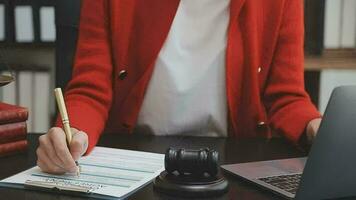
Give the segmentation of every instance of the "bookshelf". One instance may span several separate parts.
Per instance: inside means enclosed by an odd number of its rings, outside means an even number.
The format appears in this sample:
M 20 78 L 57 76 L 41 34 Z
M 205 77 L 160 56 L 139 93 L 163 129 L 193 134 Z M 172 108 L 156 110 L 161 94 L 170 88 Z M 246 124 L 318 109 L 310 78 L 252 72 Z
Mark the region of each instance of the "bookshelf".
M 314 104 L 323 112 L 332 89 L 340 85 L 348 84 L 356 84 L 356 79 L 353 80 L 352 76 L 356 76 L 356 0 L 304 0 L 305 8 L 305 61 L 304 65 L 305 69 L 305 86 L 308 93 L 309 93 Z
M 304 0 L 305 8 L 305 71 L 321 71 L 325 69 L 356 69 L 356 8 L 356 1 L 352 0 L 341 0 L 337 1 L 331 0 Z
M 31 63 L 31 69 L 36 68 L 43 73 L 40 68 L 47 67 L 51 74 L 51 87 L 54 87 L 54 76 L 57 76 L 55 85 L 64 87 L 69 79 L 71 74 L 72 59 L 75 50 L 76 36 L 79 18 L 80 0 L 0 0 L 0 4 L 3 4 L 5 9 L 5 23 L 6 27 L 5 34 L 5 40 L 0 42 L 0 50 L 15 52 L 39 52 L 39 54 L 27 56 L 32 58 L 15 60 L 11 60 L 20 62 L 15 64 L 20 71 L 29 72 L 21 67 L 25 62 L 35 60 L 42 60 L 35 65 Z M 344 43 L 354 37 L 356 40 L 356 36 L 352 31 L 352 26 L 356 26 L 356 19 L 349 21 L 349 26 L 339 22 L 342 19 L 347 20 L 352 19 L 355 14 L 349 13 L 356 1 L 352 0 L 303 0 L 305 7 L 305 77 L 305 81 L 306 89 L 312 97 L 313 102 L 317 105 L 319 104 L 319 99 L 321 75 L 326 70 L 349 70 L 356 69 L 356 48 Z M 34 42 L 16 42 L 14 23 L 14 6 L 31 6 L 33 10 L 32 16 L 34 27 Z M 54 6 L 56 14 L 56 42 L 41 41 L 41 20 L 40 11 L 42 7 Z M 50 112 L 54 113 L 54 104 L 50 98 Z M 62 59 L 53 59 L 53 63 L 47 61 L 53 58 L 51 56 Z M 336 11 L 331 15 L 327 15 L 330 10 Z M 10 55 L 8 56 L 14 58 L 14 56 Z
M 322 80 L 322 74 L 326 72 L 330 73 L 330 71 L 345 71 L 345 70 L 356 73 L 356 49 L 324 49 L 321 55 L 306 55 L 305 58 L 304 67 L 305 71 L 304 75 L 305 79 L 305 87 L 311 98 L 313 103 L 318 107 L 324 108 L 328 100 L 320 99 L 320 95 L 324 98 L 328 98 L 328 96 L 322 93 L 331 93 L 332 87 L 327 86 L 329 91 L 323 91 L 325 90 L 322 83 L 329 82 L 326 80 Z M 337 85 L 333 87 L 344 84 L 344 81 L 339 81 L 339 83 L 335 83 L 335 79 L 340 79 L 339 75 L 335 77 L 329 75 L 326 77 L 332 77 L 333 81 L 331 81 Z M 356 84 L 356 80 L 355 83 L 347 83 L 350 84 Z
M 307 55 L 305 59 L 305 70 L 308 71 L 321 71 L 327 69 L 355 69 L 356 71 L 356 50 L 354 49 L 327 49 L 329 50 L 324 50 L 321 56 L 317 56 Z
M 0 30 L 3 29 L 5 37 L 0 38 L 0 65 L 5 63 L 15 75 L 16 81 L 1 89 L 1 101 L 2 101 L 27 107 L 30 111 L 27 124 L 29 132 L 45 132 L 49 126 L 49 116 L 52 111 L 51 98 L 42 98 L 50 95 L 50 90 L 53 86 L 54 59 L 56 35 L 55 32 L 55 12 L 56 0 L 0 0 L 0 18 L 2 21 L 0 24 L 4 25 Z
M 38 44 L 43 45 L 41 44 L 53 45 L 54 47 L 55 41 L 55 12 L 56 0 L 0 0 L 1 14 L 0 12 L 1 17 L 4 21 L 1 23 L 5 25 L 0 29 L 4 29 L 5 38 L 0 39 L 0 46 L 7 45 L 15 45 Z

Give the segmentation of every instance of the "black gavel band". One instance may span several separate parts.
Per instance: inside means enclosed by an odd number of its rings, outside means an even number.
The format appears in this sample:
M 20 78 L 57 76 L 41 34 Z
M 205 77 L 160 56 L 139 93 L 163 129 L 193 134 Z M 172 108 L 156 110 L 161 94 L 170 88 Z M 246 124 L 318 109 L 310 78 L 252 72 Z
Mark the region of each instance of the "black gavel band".
M 219 156 L 217 151 L 206 149 L 195 150 L 177 149 L 170 148 L 166 151 L 165 158 L 165 168 L 167 172 L 171 174 L 177 171 L 181 175 L 186 175 L 201 176 L 205 173 L 207 173 L 211 176 L 216 176 L 218 172 L 218 164 Z

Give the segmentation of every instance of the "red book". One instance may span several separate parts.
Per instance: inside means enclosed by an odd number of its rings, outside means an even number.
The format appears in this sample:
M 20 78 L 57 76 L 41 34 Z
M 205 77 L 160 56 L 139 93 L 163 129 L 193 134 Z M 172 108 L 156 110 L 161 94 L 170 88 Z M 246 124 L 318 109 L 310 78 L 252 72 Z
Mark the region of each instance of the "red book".
M 26 139 L 27 129 L 26 122 L 15 122 L 17 123 L 13 123 L 0 125 L 0 144 L 17 141 Z
M 12 142 L 4 144 L 0 144 L 0 157 L 6 156 L 9 155 L 13 155 L 13 154 L 25 152 L 27 149 L 27 140 L 19 140 L 21 141 Z
M 8 104 L 0 102 L 0 124 L 4 124 L 18 122 L 22 122 L 27 120 L 28 118 L 28 110 L 25 108 L 18 106 Z

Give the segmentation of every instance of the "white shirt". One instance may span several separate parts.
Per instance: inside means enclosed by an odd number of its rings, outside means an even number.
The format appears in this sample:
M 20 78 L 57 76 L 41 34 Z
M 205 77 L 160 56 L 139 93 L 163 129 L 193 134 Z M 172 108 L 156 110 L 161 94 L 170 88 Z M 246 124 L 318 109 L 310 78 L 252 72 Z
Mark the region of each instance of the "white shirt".
M 157 58 L 152 76 L 146 92 L 144 100 L 139 115 L 135 132 L 148 134 L 163 135 L 183 135 L 206 136 L 227 136 L 227 106 L 225 80 L 225 69 L 227 34 L 227 30 L 229 21 L 229 8 L 230 0 L 181 0 L 178 9 L 167 38 Z

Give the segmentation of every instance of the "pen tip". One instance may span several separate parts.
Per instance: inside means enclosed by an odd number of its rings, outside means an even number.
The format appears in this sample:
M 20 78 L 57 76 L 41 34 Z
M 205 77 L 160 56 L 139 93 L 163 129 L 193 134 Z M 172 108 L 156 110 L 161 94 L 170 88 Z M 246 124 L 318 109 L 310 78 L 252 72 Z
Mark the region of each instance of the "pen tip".
M 77 165 L 77 170 L 76 174 L 79 178 L 81 171 L 81 167 L 77 161 L 75 161 L 76 167 Z

